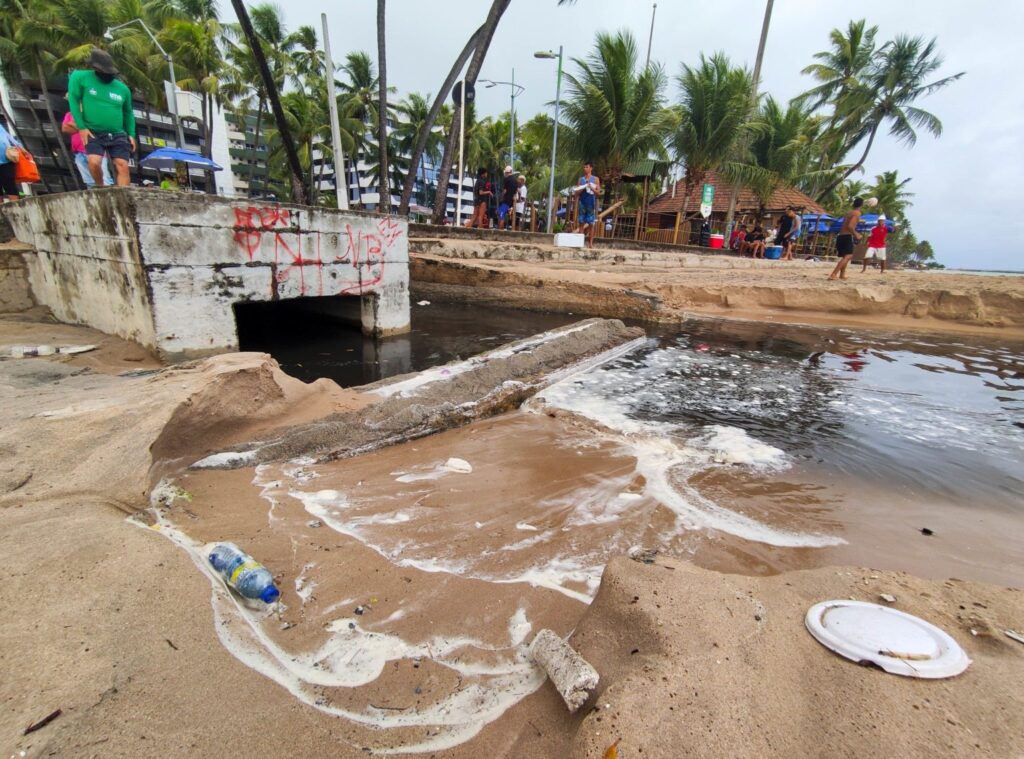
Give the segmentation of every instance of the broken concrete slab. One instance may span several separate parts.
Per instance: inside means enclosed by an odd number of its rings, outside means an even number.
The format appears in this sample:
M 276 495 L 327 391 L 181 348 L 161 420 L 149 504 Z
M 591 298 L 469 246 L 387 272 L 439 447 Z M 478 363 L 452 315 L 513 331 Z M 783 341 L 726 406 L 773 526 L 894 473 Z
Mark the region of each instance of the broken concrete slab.
M 509 344 L 467 360 L 359 388 L 382 399 L 361 410 L 336 414 L 319 421 L 287 429 L 273 439 L 259 441 L 209 456 L 195 463 L 193 467 L 229 469 L 303 457 L 324 461 L 350 457 L 392 444 L 421 437 L 518 407 L 522 402 L 559 377 L 593 357 L 611 357 L 638 345 L 645 335 L 641 329 L 627 327 L 618 320 L 590 319 Z

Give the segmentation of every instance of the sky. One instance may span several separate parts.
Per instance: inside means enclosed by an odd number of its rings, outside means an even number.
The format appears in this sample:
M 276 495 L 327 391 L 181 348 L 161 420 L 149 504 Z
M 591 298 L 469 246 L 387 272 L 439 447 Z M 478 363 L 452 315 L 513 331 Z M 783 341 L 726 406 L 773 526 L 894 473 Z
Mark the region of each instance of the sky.
M 917 238 L 931 241 L 939 261 L 952 268 L 1024 270 L 1024 211 L 1015 203 L 1017 182 L 1024 181 L 1024 87 L 1015 75 L 1023 48 L 1024 2 L 977 0 L 969 5 L 942 0 L 775 0 L 762 71 L 762 90 L 785 102 L 811 86 L 813 81 L 800 73 L 816 52 L 827 48 L 830 30 L 862 17 L 879 26 L 879 41 L 904 33 L 938 38 L 938 48 L 946 60 L 936 77 L 967 71 L 961 80 L 917 103 L 940 118 L 945 128 L 940 139 L 924 133 L 910 150 L 887 135 L 877 138 L 861 178 L 871 183 L 881 171 L 897 170 L 901 178 L 912 178 L 908 189 L 916 194 L 908 214 Z M 527 89 L 516 101 L 517 120 L 525 121 L 555 99 L 555 61 L 534 59 L 533 52 L 564 47 L 568 70 L 574 69 L 569 59 L 588 55 L 597 31 L 631 30 L 645 53 L 653 4 L 647 0 L 579 0 L 569 7 L 558 7 L 556 0 L 513 0 L 499 25 L 479 78 L 508 81 L 512 76 Z M 411 91 L 434 94 L 470 34 L 482 22 L 491 3 L 487 0 L 389 0 L 387 7 L 388 80 L 400 97 Z M 669 100 L 678 99 L 675 77 L 684 63 L 695 64 L 701 53 L 725 52 L 735 62 L 752 67 L 765 7 L 765 0 L 662 0 L 658 3 L 651 58 L 664 64 L 670 77 Z M 313 0 L 280 2 L 289 29 L 308 23 L 320 29 L 320 12 L 327 11 L 333 57 L 340 62 L 350 50 L 367 50 L 376 61 L 376 0 L 352 0 L 331 4 Z M 479 115 L 494 115 L 509 110 L 509 87 L 476 88 Z

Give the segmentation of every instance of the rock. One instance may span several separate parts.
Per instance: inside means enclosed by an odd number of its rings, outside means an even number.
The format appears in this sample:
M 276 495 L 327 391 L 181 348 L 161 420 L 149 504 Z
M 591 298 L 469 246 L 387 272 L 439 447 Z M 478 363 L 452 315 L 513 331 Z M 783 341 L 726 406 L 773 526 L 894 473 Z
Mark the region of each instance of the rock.
M 890 594 L 886 593 L 881 593 L 879 597 L 887 603 L 892 604 L 896 602 L 896 597 Z

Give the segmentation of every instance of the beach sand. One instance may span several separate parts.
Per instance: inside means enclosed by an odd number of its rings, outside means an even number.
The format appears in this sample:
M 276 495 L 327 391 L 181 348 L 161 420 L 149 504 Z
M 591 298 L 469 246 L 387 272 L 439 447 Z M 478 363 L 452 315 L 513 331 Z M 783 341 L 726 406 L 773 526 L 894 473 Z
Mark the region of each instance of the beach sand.
M 1024 751 L 1024 647 L 1002 633 L 1024 628 L 1024 594 L 1011 588 L 1014 543 L 993 544 L 1007 554 L 1005 575 L 992 567 L 962 580 L 946 580 L 924 537 L 914 533 L 857 551 L 871 533 L 871 517 L 836 517 L 830 528 L 859 540 L 815 554 L 811 550 L 742 552 L 742 540 L 695 541 L 691 557 L 659 555 L 650 566 L 623 558 L 631 544 L 642 545 L 673 520 L 654 503 L 619 539 L 600 523 L 573 526 L 565 499 L 589 482 L 599 510 L 603 487 L 633 495 L 643 489 L 629 457 L 546 415 L 513 414 L 318 468 L 185 472 L 185 466 L 212 449 L 370 401 L 323 380 L 307 386 L 283 374 L 262 354 L 233 354 L 138 377 L 117 376 L 126 369 L 155 368 L 135 347 L 87 329 L 0 319 L 0 342 L 102 345 L 81 357 L 0 361 L 2 476 L 0 483 L 0 578 L 7 612 L 1 621 L 0 748 L 30 756 L 187 756 L 224 750 L 268 756 L 366 756 L 365 748 L 425 745 L 423 756 L 600 756 L 619 739 L 619 756 L 946 755 L 1014 756 Z M 974 660 L 965 675 L 938 683 L 899 678 L 837 658 L 805 633 L 802 617 L 811 604 L 830 597 L 877 601 L 881 592 L 897 596 L 896 606 L 947 629 Z M 233 538 L 273 569 L 287 607 L 279 617 L 252 619 L 200 571 L 174 528 L 196 542 Z M 572 718 L 549 683 L 532 679 L 519 647 L 544 625 L 566 635 L 603 676 L 598 695 Z M 465 743 L 451 728 L 395 724 L 400 715 L 421 713 L 476 684 L 481 688 L 447 715 L 506 710 Z M 571 550 L 586 558 L 613 557 L 598 587 L 587 567 L 549 567 L 546 585 L 511 581 L 543 550 L 552 559 Z M 278 649 L 302 659 L 299 680 L 252 668 L 266 661 L 267 645 L 245 646 L 247 631 L 259 628 Z M 160 511 L 167 523 L 125 519 L 149 506 L 147 491 L 164 476 L 189 492 Z M 313 667 L 304 654 L 326 641 L 346 640 L 354 628 L 347 666 Z M 832 563 L 884 566 L 903 542 L 905 556 L 893 563 L 931 580 L 894 571 L 826 566 Z M 472 642 L 448 652 L 430 647 L 417 663 L 408 648 L 459 637 Z M 318 671 L 365 679 L 358 687 L 310 684 Z M 475 472 L 435 474 L 449 455 L 467 458 Z M 798 507 L 772 517 L 792 529 L 808 524 Z M 331 529 L 332 508 L 343 510 L 358 535 Z M 361 727 L 331 709 L 371 714 L 380 724 Z M 47 727 L 23 737 L 24 728 L 60 707 L 62 714 Z M 386 646 L 394 646 L 376 679 L 372 663 Z M 744 490 L 707 474 L 703 486 Z M 325 626 L 339 619 L 353 622 L 339 634 Z M 514 688 L 530 693 L 520 700 L 507 698 Z M 937 525 L 938 539 L 958 525 Z
M 644 252 L 600 250 L 593 254 L 544 246 L 517 247 L 477 241 L 451 240 L 441 246 L 418 244 L 423 250 L 412 261 L 413 286 L 423 298 L 439 292 L 447 298 L 530 309 L 666 322 L 678 321 L 691 314 L 772 322 L 959 333 L 991 334 L 1013 339 L 1024 338 L 1024 277 L 899 270 L 883 273 L 871 268 L 864 274 L 851 266 L 846 281 L 827 281 L 834 263 L 806 261 L 768 262 L 732 257 L 678 254 L 675 260 L 663 252 L 646 260 Z

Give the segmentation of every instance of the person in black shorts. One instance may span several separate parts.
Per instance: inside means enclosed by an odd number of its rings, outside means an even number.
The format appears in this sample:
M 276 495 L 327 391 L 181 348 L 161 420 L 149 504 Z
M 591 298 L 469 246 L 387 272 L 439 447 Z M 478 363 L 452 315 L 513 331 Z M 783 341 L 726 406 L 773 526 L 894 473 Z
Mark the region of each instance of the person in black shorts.
M 516 198 L 517 186 L 517 180 L 513 173 L 512 166 L 506 166 L 504 170 L 504 174 L 501 197 L 501 201 L 498 210 L 498 229 L 505 229 L 508 222 L 510 213 L 514 208 Z
M 475 206 L 473 215 L 466 227 L 473 227 L 486 228 L 488 224 L 487 218 L 488 208 L 488 204 L 493 194 L 491 181 L 488 178 L 488 172 L 486 168 L 480 168 L 478 171 L 478 177 L 474 187 L 474 198 Z
M 853 208 L 845 216 L 840 230 L 836 240 L 836 252 L 839 259 L 833 271 L 827 279 L 832 280 L 837 278 L 846 279 L 846 270 L 854 254 L 855 242 L 861 240 L 861 234 L 856 231 L 861 215 L 861 208 L 863 204 L 863 199 L 859 197 L 853 201 Z

